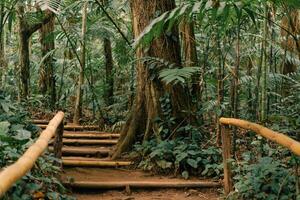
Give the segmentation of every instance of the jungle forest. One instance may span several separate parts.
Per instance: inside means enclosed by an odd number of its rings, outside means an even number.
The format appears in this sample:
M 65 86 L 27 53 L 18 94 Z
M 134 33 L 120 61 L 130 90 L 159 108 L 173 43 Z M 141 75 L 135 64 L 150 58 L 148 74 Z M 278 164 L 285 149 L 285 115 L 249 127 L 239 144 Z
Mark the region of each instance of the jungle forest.
M 0 199 L 7 200 L 209 200 L 227 199 L 232 200 L 300 200 L 300 0 L 0 0 Z

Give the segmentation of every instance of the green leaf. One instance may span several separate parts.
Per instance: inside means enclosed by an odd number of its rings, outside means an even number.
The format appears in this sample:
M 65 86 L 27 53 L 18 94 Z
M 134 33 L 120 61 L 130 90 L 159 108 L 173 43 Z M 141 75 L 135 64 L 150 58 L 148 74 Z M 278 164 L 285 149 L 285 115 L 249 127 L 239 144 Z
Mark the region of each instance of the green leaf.
M 172 163 L 170 162 L 168 162 L 164 160 L 161 160 L 156 162 L 158 166 L 162 168 L 163 169 L 171 168 L 172 167 Z
M 9 104 L 8 104 L 4 102 L 1 103 L 2 109 L 5 111 L 3 112 L 9 113 Z
M 7 121 L 2 121 L 4 122 L 0 122 L 0 135 L 5 136 L 6 136 L 9 131 L 10 123 Z
M 188 179 L 189 177 L 189 172 L 188 171 L 184 171 L 183 173 L 182 171 L 182 176 L 184 179 Z
M 192 159 L 187 159 L 187 163 L 192 167 L 196 169 L 197 167 L 198 169 L 198 162 L 196 160 Z
M 31 132 L 27 131 L 28 130 L 20 129 L 22 130 L 18 130 L 16 135 L 12 137 L 18 140 L 26 140 L 31 138 Z

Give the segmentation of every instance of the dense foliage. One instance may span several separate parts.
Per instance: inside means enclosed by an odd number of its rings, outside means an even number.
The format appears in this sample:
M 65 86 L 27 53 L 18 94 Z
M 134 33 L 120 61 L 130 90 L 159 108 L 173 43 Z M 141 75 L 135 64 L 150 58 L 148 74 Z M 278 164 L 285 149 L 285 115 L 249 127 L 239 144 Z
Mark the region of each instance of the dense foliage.
M 220 127 L 218 119 L 223 116 L 249 120 L 285 134 L 296 140 L 300 140 L 300 45 L 299 41 L 300 29 L 300 0 L 196 0 L 168 1 L 178 4 L 175 8 L 163 13 L 160 9 L 155 7 L 155 16 L 139 36 L 134 35 L 137 27 L 131 15 L 134 10 L 132 1 L 123 0 L 99 1 L 64 0 L 38 1 L 5 0 L 0 2 L 0 88 L 11 96 L 11 100 L 3 94 L 0 98 L 0 156 L 4 158 L 0 162 L 1 168 L 17 159 L 36 136 L 37 131 L 35 127 L 26 122 L 27 113 L 22 108 L 30 111 L 32 115 L 44 116 L 58 109 L 64 110 L 68 119 L 72 118 L 77 106 L 82 108 L 80 122 L 91 122 L 100 125 L 102 129 L 126 132 L 126 125 L 139 110 L 157 111 L 143 128 L 150 132 L 145 139 L 137 120 L 149 117 L 139 115 L 136 120 L 137 125 L 134 146 L 126 149 L 133 150 L 138 159 L 140 168 L 158 173 L 181 175 L 185 178 L 192 176 L 200 176 L 222 178 L 222 164 L 220 142 Z M 235 191 L 230 198 L 245 199 L 296 199 L 299 192 L 297 181 L 298 160 L 289 153 L 250 132 L 233 128 L 233 165 L 235 180 Z M 24 199 L 33 194 L 42 193 L 50 198 L 63 188 L 55 178 L 46 178 L 58 172 L 52 164 L 53 158 L 48 154 L 38 161 L 36 168 L 14 187 L 9 195 L 25 194 Z M 28 39 L 28 66 L 22 66 L 21 46 L 19 40 L 22 27 L 18 27 L 21 20 L 29 27 L 38 24 L 47 13 L 43 9 L 49 10 L 55 13 L 53 29 L 43 40 L 55 43 L 53 49 L 46 49 L 42 41 L 43 30 L 33 32 Z M 153 57 L 143 55 L 150 52 L 161 53 L 158 48 L 153 50 L 153 41 L 163 37 L 179 44 L 180 57 L 176 64 L 159 56 Z M 136 104 L 146 100 L 136 98 L 139 87 L 149 84 L 151 89 L 140 92 L 145 96 L 150 97 L 145 104 L 134 110 Z M 190 103 L 187 107 L 175 110 L 174 93 Z M 49 84 L 47 74 L 52 74 L 52 79 L 55 90 L 43 92 L 43 84 Z M 185 89 L 171 94 L 165 91 L 180 87 Z M 24 83 L 28 84 L 29 91 L 25 98 L 23 94 Z M 155 44 L 166 51 L 172 51 L 166 44 Z M 82 9 L 86 5 L 87 18 L 85 24 Z M 23 78 L 22 68 L 29 70 L 28 77 Z M 141 66 L 146 66 L 142 77 L 138 77 Z M 51 66 L 44 67 L 49 57 Z M 44 187 L 51 182 L 54 187 Z M 151 9 L 143 11 L 146 16 Z M 21 106 L 11 102 L 22 102 Z M 143 94 L 150 91 L 153 95 Z M 83 83 L 78 82 L 83 77 Z M 152 98 L 154 103 L 149 103 Z
M 40 129 L 28 122 L 28 113 L 19 104 L 13 103 L 9 96 L 7 96 L 1 93 L 0 98 L 0 158 L 1 156 L 0 164 L 0 168 L 7 166 L 15 162 L 34 141 L 37 136 Z M 55 158 L 47 152 L 43 157 L 39 158 L 33 170 L 14 185 L 4 198 L 5 199 L 23 200 L 28 199 L 71 199 L 71 198 L 65 195 L 66 190 L 62 185 L 57 178 L 60 171 L 60 169 L 54 165 Z

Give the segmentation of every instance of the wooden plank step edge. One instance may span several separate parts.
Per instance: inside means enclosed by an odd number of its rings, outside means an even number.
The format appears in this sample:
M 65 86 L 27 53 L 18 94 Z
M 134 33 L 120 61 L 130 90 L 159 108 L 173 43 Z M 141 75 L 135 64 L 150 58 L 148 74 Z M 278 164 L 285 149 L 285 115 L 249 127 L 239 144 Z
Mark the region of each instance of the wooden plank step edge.
M 132 188 L 217 188 L 222 186 L 222 182 L 204 181 L 184 181 L 180 182 L 178 181 L 172 182 L 172 180 L 167 181 L 169 182 L 155 181 L 121 181 L 115 182 L 107 181 L 103 182 L 85 181 L 65 182 L 64 181 L 64 185 L 71 187 L 77 188 L 94 189 L 118 189 L 128 187 L 128 186 Z
M 33 124 L 40 125 L 48 125 L 49 124 L 49 120 L 42 120 L 38 119 L 34 119 L 29 121 Z M 67 123 L 65 120 L 64 122 L 65 126 Z
M 107 157 L 103 158 L 89 157 L 85 157 L 69 156 L 64 156 L 63 155 L 62 160 L 68 160 L 83 161 L 112 161 L 111 159 Z
M 86 126 L 72 125 L 68 125 L 68 124 L 64 126 L 64 129 L 67 130 L 98 130 L 100 129 L 99 126 L 88 125 Z M 44 124 L 38 124 L 36 125 L 42 129 L 44 129 L 48 126 Z
M 81 139 L 63 139 L 63 144 L 82 145 L 113 145 L 117 144 L 118 140 L 103 139 L 103 140 Z M 48 144 L 53 144 L 53 139 L 52 141 Z
M 93 148 L 95 149 L 88 148 L 90 149 L 78 148 L 73 148 L 63 147 L 62 151 L 63 155 L 93 155 L 97 154 L 105 156 L 108 155 L 111 150 L 109 149 L 101 149 Z M 49 147 L 49 150 L 50 152 L 53 151 L 53 147 Z
M 115 134 L 105 133 L 101 134 L 95 133 L 64 133 L 63 136 L 65 138 L 96 138 L 94 139 L 99 138 L 119 138 L 120 136 L 120 134 Z
M 81 167 L 79 166 L 86 167 L 114 167 L 129 166 L 133 163 L 132 162 L 124 161 L 100 161 L 102 160 L 96 161 L 92 161 L 74 160 L 63 159 L 62 161 L 64 166 L 72 166 Z

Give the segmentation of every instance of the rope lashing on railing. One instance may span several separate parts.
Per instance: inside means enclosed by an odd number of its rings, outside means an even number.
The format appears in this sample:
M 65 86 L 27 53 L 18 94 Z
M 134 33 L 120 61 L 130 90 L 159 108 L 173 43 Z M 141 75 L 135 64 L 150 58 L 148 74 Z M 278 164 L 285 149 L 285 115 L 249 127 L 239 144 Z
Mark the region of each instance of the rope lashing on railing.
M 55 136 L 57 129 L 59 126 L 63 121 L 64 117 L 64 113 L 62 112 L 58 112 L 55 116 L 49 123 L 47 127 L 41 134 L 34 144 L 30 147 L 28 149 L 15 163 L 5 168 L 0 174 L 0 198 L 3 197 L 6 192 L 10 189 L 13 184 L 24 176 L 25 176 L 27 172 L 31 170 L 35 163 L 37 159 L 41 156 L 43 152 L 47 149 L 49 141 Z

